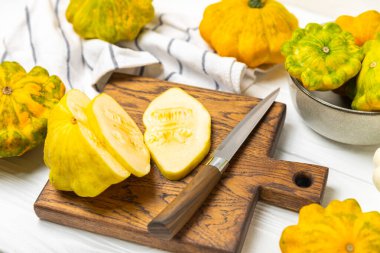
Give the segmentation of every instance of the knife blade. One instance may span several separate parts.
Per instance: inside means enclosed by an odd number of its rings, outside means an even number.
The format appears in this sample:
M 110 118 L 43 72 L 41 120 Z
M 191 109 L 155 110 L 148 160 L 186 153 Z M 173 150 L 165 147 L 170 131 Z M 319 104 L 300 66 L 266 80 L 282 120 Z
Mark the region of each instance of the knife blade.
M 228 166 L 230 161 L 253 130 L 264 116 L 275 100 L 280 90 L 276 89 L 255 106 L 233 129 L 217 148 L 212 155 L 206 164 L 199 166 L 198 172 L 185 188 L 180 192 L 178 196 L 161 211 L 148 225 L 148 232 L 152 235 L 161 239 L 168 240 L 174 237 L 177 232 L 181 229 L 199 208 L 221 178 L 223 173 Z

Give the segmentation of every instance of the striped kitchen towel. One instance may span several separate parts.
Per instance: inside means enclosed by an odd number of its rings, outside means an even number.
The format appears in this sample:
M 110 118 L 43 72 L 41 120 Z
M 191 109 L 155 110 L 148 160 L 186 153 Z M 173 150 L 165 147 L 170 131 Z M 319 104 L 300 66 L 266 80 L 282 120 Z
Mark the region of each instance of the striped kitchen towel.
M 0 43 L 0 51 L 1 61 L 16 61 L 25 67 L 27 71 L 37 64 L 48 70 L 50 74 L 59 75 L 68 89 L 76 88 L 85 92 L 91 97 L 97 94 L 95 87 L 102 88 L 113 71 L 159 78 L 165 80 L 218 90 L 241 93 L 255 81 L 256 71 L 264 72 L 268 70 L 254 69 L 247 69 L 245 64 L 238 62 L 233 58 L 219 56 L 212 51 L 199 35 L 198 25 L 199 21 L 173 14 L 156 13 L 156 18 L 146 26 L 138 38 L 131 42 L 122 42 L 115 45 L 96 39 L 90 40 L 82 40 L 74 31 L 71 25 L 65 18 L 65 11 L 70 0 L 33 0 L 17 15 L 11 14 L 7 18 L 10 24 L 16 24 L 11 33 L 5 36 Z

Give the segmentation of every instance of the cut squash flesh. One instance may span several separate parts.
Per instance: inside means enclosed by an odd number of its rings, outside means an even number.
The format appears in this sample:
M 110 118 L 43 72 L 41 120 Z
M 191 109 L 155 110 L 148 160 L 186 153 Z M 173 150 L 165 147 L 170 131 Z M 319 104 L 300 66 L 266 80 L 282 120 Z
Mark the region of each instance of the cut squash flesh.
M 89 107 L 88 114 L 93 128 L 104 143 L 108 150 L 117 160 L 121 164 L 134 175 L 140 177 L 149 173 L 150 169 L 150 154 L 144 143 L 143 136 L 137 125 L 124 109 L 112 98 L 108 95 L 102 94 L 93 99 Z
M 188 174 L 193 168 L 199 164 L 208 153 L 210 148 L 211 128 L 211 118 L 208 112 L 202 104 L 180 88 L 171 88 L 152 101 L 144 113 L 143 120 L 146 130 L 144 137 L 146 143 L 154 161 L 164 176 L 171 180 L 177 180 L 182 178 Z
M 104 145 L 101 141 L 93 132 L 89 125 L 88 119 L 86 115 L 86 109 L 90 103 L 89 98 L 81 92 L 77 90 L 70 90 L 53 110 L 48 120 L 48 132 L 44 149 L 44 160 L 46 164 L 50 169 L 50 181 L 57 190 L 74 191 L 77 195 L 87 197 L 92 197 L 99 194 L 111 185 L 119 182 L 129 177 L 130 172 L 123 167 L 106 149 Z

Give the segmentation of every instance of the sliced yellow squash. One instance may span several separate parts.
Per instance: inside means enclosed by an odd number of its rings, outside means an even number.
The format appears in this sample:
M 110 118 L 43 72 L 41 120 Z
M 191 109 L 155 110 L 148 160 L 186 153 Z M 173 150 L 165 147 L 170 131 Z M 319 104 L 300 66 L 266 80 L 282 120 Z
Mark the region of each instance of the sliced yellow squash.
M 45 143 L 44 152 L 44 160 L 46 164 L 50 169 L 50 181 L 57 190 L 74 191 L 77 195 L 85 197 L 92 197 L 98 195 L 111 185 L 120 182 L 127 178 L 130 174 L 106 149 L 105 145 L 101 141 L 94 133 L 89 125 L 86 110 L 90 103 L 89 97 L 77 90 L 70 90 L 53 110 L 48 119 L 48 131 Z
M 165 177 L 171 180 L 177 180 L 182 178 L 188 174 L 192 169 L 200 163 L 209 151 L 210 147 L 211 129 L 211 119 L 210 115 L 204 106 L 198 101 L 180 88 L 171 88 L 153 100 L 144 113 L 143 120 L 146 130 L 144 137 L 146 143 L 154 161 L 161 172 Z
M 150 169 L 150 154 L 144 143 L 143 136 L 137 125 L 124 109 L 112 98 L 106 94 L 100 94 L 93 100 L 88 108 L 89 121 L 97 135 L 102 141 L 107 149 L 117 160 L 121 164 L 134 175 L 140 177 L 149 173 Z

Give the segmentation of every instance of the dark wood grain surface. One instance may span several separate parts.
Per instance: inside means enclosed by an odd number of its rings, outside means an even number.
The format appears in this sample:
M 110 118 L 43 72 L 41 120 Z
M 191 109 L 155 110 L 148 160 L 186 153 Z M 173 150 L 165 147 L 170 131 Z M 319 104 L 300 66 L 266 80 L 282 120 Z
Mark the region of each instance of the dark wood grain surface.
M 213 166 L 200 164 L 197 169 L 198 171 L 192 179 L 173 201 L 148 224 L 148 230 L 150 234 L 161 239 L 170 240 L 178 232 L 199 209 L 221 178 L 223 173 Z
M 220 181 L 201 207 L 185 226 L 173 239 L 168 241 L 153 237 L 148 234 L 147 225 L 168 203 L 172 201 L 196 174 L 196 170 L 180 181 L 169 181 L 162 176 L 154 165 L 149 175 L 142 178 L 131 177 L 121 183 L 112 186 L 96 198 L 81 198 L 70 192 L 59 192 L 47 183 L 35 203 L 35 212 L 41 219 L 93 232 L 174 252 L 206 252 L 240 252 L 258 199 L 296 212 L 304 205 L 315 202 L 320 202 L 324 192 L 328 173 L 327 168 L 314 165 L 276 160 L 272 158 L 285 119 L 286 105 L 279 103 L 275 103 L 257 128 L 250 136 L 233 160 Z M 180 87 L 199 100 L 212 115 L 212 150 L 216 148 L 231 130 L 259 100 L 255 98 L 219 92 L 160 81 L 148 78 L 127 76 L 122 74 L 114 74 L 105 88 L 104 92 L 112 96 L 122 105 L 143 131 L 142 116 L 150 101 L 170 87 Z

